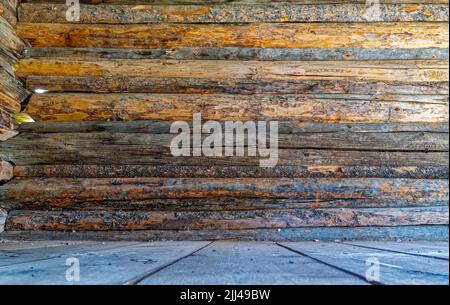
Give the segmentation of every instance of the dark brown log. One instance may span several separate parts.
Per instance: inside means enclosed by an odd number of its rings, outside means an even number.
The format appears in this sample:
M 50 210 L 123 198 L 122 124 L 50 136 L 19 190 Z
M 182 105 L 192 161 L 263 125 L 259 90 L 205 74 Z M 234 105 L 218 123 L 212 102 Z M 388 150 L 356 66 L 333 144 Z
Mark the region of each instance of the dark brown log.
M 272 178 L 268 179 L 252 178 L 119 178 L 112 179 L 104 178 L 86 179 L 44 178 L 17 178 L 0 187 L 0 198 L 2 202 L 16 204 L 44 204 L 55 206 L 64 206 L 82 202 L 126 201 L 135 202 L 153 199 L 211 199 L 231 197 L 238 198 L 261 198 L 294 199 L 300 202 L 344 200 L 354 201 L 391 202 L 400 202 L 412 204 L 431 203 L 438 205 L 448 203 L 448 180 L 392 179 L 379 179 L 375 178 L 359 179 L 335 178 L 300 179 Z
M 201 25 L 170 24 L 122 25 L 59 24 L 45 23 L 41 24 L 27 23 L 18 23 L 17 30 L 18 36 L 27 41 L 34 47 L 85 47 L 108 48 L 133 48 L 154 49 L 163 47 L 179 47 L 183 46 L 200 47 L 245 47 L 278 48 L 395 48 L 403 49 L 420 48 L 448 48 L 448 22 L 430 22 L 410 23 L 403 23 L 378 23 L 374 24 L 354 23 L 344 24 L 322 23 L 270 24 L 258 23 L 246 25 L 219 25 L 215 24 Z
M 35 230 L 84 231 L 124 230 L 182 230 L 225 229 L 229 230 L 244 229 L 279 228 L 333 226 L 339 227 L 370 226 L 427 225 L 434 224 L 439 225 L 448 224 L 448 207 L 435 207 L 433 208 L 366 209 L 312 209 L 276 210 L 233 212 L 112 212 L 96 211 L 64 212 L 14 211 L 9 213 L 6 225 L 6 230 Z
M 301 122 L 323 122 L 327 123 L 338 122 L 363 122 L 368 123 L 391 122 L 448 122 L 448 96 L 395 96 L 382 94 L 373 96 L 359 95 L 278 95 L 274 96 L 268 95 L 245 96 L 239 95 L 192 95 L 152 94 L 50 94 L 34 95 L 28 104 L 27 111 L 35 120 L 44 121 L 90 121 L 113 120 L 147 120 L 151 119 L 170 120 L 192 120 L 193 113 L 201 112 L 203 120 L 297 120 Z
M 122 122 L 114 121 L 104 122 L 106 121 L 96 122 L 87 121 L 83 122 L 47 122 L 23 123 L 20 127 L 20 132 L 41 133 L 80 133 L 89 132 L 134 133 L 159 134 L 166 134 L 170 133 L 170 127 L 173 122 L 156 120 L 143 120 L 141 121 L 126 121 Z M 356 123 L 348 123 L 344 124 L 334 123 L 307 123 L 295 121 L 279 121 L 278 128 L 280 134 L 289 134 L 310 133 L 314 132 L 319 133 L 340 133 L 344 132 L 367 133 L 414 132 L 424 132 L 449 133 L 449 127 L 447 123 L 385 123 L 376 124 Z M 193 123 L 189 122 L 191 129 Z M 223 122 L 221 124 L 223 128 Z
M 16 166 L 14 170 L 14 177 L 41 177 L 84 178 L 126 178 L 139 177 L 184 178 L 232 178 L 236 177 L 245 178 L 402 178 L 425 179 L 446 179 L 449 174 L 449 166 L 426 166 L 404 167 L 374 166 L 277 166 L 273 168 L 262 168 L 258 166 L 171 166 L 121 165 L 66 165 L 57 164 L 49 165 Z
M 366 5 L 362 3 L 358 4 L 324 4 L 308 5 L 292 3 L 269 4 L 260 4 L 248 5 L 244 4 L 226 5 L 199 5 L 193 6 L 179 5 L 175 6 L 153 5 L 81 5 L 80 10 L 80 23 L 89 24 L 135 24 L 168 22 L 173 23 L 242 23 L 265 22 L 359 22 L 382 21 L 396 22 L 401 21 L 448 21 L 448 5 L 412 5 L 380 4 L 380 12 L 376 19 L 371 20 Z M 68 23 L 66 16 L 67 6 L 63 4 L 21 4 L 19 11 L 20 22 L 31 23 Z
M 447 133 L 404 132 L 394 133 L 315 133 L 285 134 L 278 134 L 278 149 L 330 149 L 372 151 L 408 151 L 445 152 L 449 150 Z M 101 132 L 95 133 L 67 133 L 33 134 L 23 133 L 8 143 L 2 144 L 2 148 L 6 151 L 16 151 L 32 149 L 39 151 L 51 151 L 56 154 L 63 154 L 78 151 L 82 154 L 82 151 L 111 151 L 124 149 L 128 151 L 144 151 L 165 154 L 170 151 L 171 143 L 176 134 L 114 133 Z M 257 143 L 249 145 L 245 134 L 245 147 L 257 147 Z M 209 134 L 203 134 L 201 138 L 206 138 Z M 226 146 L 222 140 L 222 149 Z

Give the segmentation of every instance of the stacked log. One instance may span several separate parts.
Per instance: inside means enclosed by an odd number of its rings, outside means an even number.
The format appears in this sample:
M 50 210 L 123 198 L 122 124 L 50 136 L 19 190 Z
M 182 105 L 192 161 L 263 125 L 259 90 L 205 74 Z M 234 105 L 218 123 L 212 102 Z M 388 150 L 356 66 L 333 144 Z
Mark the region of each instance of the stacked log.
M 105 239 L 238 239 L 283 240 L 363 238 L 448 238 L 449 111 L 448 36 L 449 9 L 447 0 L 419 0 L 382 1 L 375 20 L 366 15 L 365 1 L 296 0 L 292 1 L 210 1 L 180 0 L 154 1 L 130 0 L 81 0 L 80 22 L 67 20 L 65 1 L 26 0 L 20 5 L 16 30 L 18 36 L 29 44 L 22 59 L 14 67 L 16 77 L 23 79 L 28 90 L 38 92 L 30 98 L 25 110 L 38 122 L 21 124 L 19 135 L 0 144 L 0 158 L 13 164 L 14 179 L 0 187 L 0 205 L 9 210 L 6 228 L 10 234 L 19 237 L 43 237 Z M 178 120 L 191 121 L 193 113 L 199 113 L 204 121 L 279 121 L 278 164 L 272 168 L 261 168 L 257 157 L 175 157 L 170 153 L 171 123 Z

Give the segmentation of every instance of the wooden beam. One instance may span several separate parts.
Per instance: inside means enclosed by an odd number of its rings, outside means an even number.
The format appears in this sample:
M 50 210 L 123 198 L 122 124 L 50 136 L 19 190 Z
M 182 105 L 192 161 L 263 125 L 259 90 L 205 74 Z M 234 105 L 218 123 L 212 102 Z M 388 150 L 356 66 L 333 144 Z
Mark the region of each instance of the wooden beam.
M 324 4 L 308 5 L 295 3 L 267 4 L 248 5 L 244 4 L 224 5 L 178 5 L 174 6 L 160 5 L 80 5 L 80 23 L 89 24 L 135 24 L 168 22 L 173 23 L 229 23 L 280 22 L 369 22 L 366 5 L 362 3 L 346 4 Z M 377 21 L 393 22 L 406 21 L 448 21 L 448 5 L 415 5 L 381 4 L 379 17 Z M 69 23 L 66 18 L 67 5 L 61 4 L 50 4 L 23 3 L 19 9 L 19 17 L 22 23 Z
M 19 37 L 27 41 L 34 47 L 86 47 L 109 48 L 134 48 L 153 49 L 163 47 L 179 47 L 184 46 L 199 47 L 203 46 L 216 47 L 251 47 L 274 48 L 384 48 L 406 49 L 413 48 L 448 48 L 448 23 L 444 22 L 431 23 L 427 22 L 413 23 L 387 23 L 365 24 L 354 23 L 346 24 L 320 23 L 278 24 L 222 25 L 213 24 L 203 25 L 172 24 L 120 25 L 83 24 L 19 23 L 16 29 Z
M 164 165 L 160 166 L 134 165 L 87 165 L 55 164 L 51 165 L 35 165 L 15 166 L 14 171 L 14 177 L 51 177 L 74 178 L 127 178 L 139 177 L 184 178 L 231 178 L 235 177 L 248 178 L 402 178 L 425 179 L 446 179 L 449 175 L 448 165 L 413 166 L 407 167 L 381 166 L 279 166 L 272 168 L 262 168 L 258 166 L 182 166 Z
M 263 198 L 294 199 L 300 202 L 317 201 L 329 201 L 338 200 L 383 202 L 401 202 L 413 204 L 420 202 L 425 203 L 448 203 L 448 180 L 390 179 L 365 178 L 357 179 L 328 178 L 306 179 L 298 178 L 294 179 L 280 178 L 154 178 L 103 178 L 81 179 L 57 178 L 17 178 L 0 187 L 0 199 L 5 203 L 28 204 L 44 204 L 58 206 L 62 206 L 85 202 L 143 201 L 149 199 L 191 199 L 238 198 Z
M 340 227 L 422 225 L 428 225 L 433 224 L 437 225 L 448 224 L 448 207 L 432 207 L 428 208 L 370 209 L 307 209 L 283 210 L 212 212 L 131 212 L 119 211 L 115 212 L 95 211 L 13 211 L 9 212 L 6 224 L 6 230 L 45 230 L 78 231 L 129 230 L 180 230 L 223 229 L 231 230 L 248 229 L 335 226 Z
M 345 60 L 392 60 L 449 59 L 449 52 L 448 48 L 380 49 L 361 49 L 349 48 L 327 49 L 316 48 L 300 49 L 270 48 L 253 48 L 231 47 L 222 48 L 214 47 L 180 47 L 149 49 L 93 48 L 71 48 L 57 47 L 51 48 L 43 47 L 35 48 L 26 48 L 24 55 L 29 58 L 37 58 L 41 57 L 56 58 L 68 57 L 80 59 L 92 58 L 99 59 L 115 59 L 119 58 L 128 59 L 166 59 L 189 60 L 245 60 L 278 61 Z
M 63 122 L 47 122 L 25 123 L 21 124 L 20 129 L 21 132 L 37 133 L 72 133 L 95 132 L 128 133 L 166 134 L 170 133 L 170 128 L 173 122 L 169 121 L 153 120 L 144 120 L 140 121 L 95 121 Z M 384 123 L 345 123 L 341 124 L 337 123 L 307 123 L 293 120 L 291 121 L 279 121 L 278 128 L 279 134 L 318 133 L 367 133 L 417 132 L 428 132 L 449 133 L 449 127 L 447 123 Z M 188 122 L 188 123 L 192 129 L 192 122 Z M 224 122 L 221 122 L 222 127 Z
M 11 52 L 15 55 L 20 55 L 23 51 L 26 45 L 16 34 L 13 28 L 4 18 L 0 16 L 0 48 Z
M 140 120 L 192 120 L 192 113 L 201 112 L 203 120 L 297 120 L 303 122 L 322 122 L 326 123 L 339 122 L 343 123 L 356 122 L 372 123 L 389 122 L 448 122 L 449 118 L 448 109 L 448 96 L 396 96 L 382 95 L 378 96 L 346 95 L 254 95 L 250 96 L 234 95 L 221 95 L 127 94 L 82 94 L 67 93 L 63 94 L 50 94 L 34 95 L 28 104 L 26 111 L 37 120 L 61 122 L 65 121 Z
M 418 226 L 376 227 L 314 227 L 292 228 L 240 230 L 162 230 L 114 231 L 90 231 L 74 232 L 52 231 L 7 231 L 2 234 L 2 238 L 17 240 L 46 240 L 50 239 L 57 240 L 91 240 L 104 241 L 109 240 L 118 241 L 122 240 L 135 241 L 178 240 L 176 241 L 197 240 L 223 240 L 280 241 L 305 241 L 320 240 L 325 241 L 348 240 L 389 240 L 393 241 L 404 240 L 448 241 L 449 228 L 448 225 L 422 225 Z
M 127 60 L 101 60 L 41 59 L 24 59 L 18 62 L 17 75 L 27 79 L 27 87 L 31 89 L 40 88 L 52 91 L 126 92 L 223 93 L 291 93 L 346 93 L 351 92 L 355 94 L 383 92 L 387 94 L 393 93 L 422 94 L 448 94 L 448 60 L 424 61 L 374 61 L 370 62 L 360 61 L 293 62 L 225 61 Z

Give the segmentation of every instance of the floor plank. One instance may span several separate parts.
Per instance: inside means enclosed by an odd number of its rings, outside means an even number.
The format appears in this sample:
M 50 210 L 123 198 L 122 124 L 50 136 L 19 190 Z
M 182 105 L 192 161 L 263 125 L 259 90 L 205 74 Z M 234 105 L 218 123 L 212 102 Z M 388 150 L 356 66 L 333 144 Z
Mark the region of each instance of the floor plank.
M 362 280 L 330 267 L 316 262 L 309 258 L 298 255 L 280 247 L 273 243 L 243 242 L 214 242 L 210 246 L 143 280 L 140 284 L 163 284 L 167 285 L 180 284 L 200 285 L 205 284 L 367 284 Z
M 96 251 L 68 251 L 60 257 L 17 265 L 0 267 L 0 284 L 106 284 L 122 284 L 142 274 L 158 268 L 194 251 L 207 244 L 206 242 L 156 242 L 154 243 L 142 243 L 138 245 L 126 247 Z M 66 259 L 71 257 L 78 258 L 80 263 L 80 281 L 74 282 L 70 282 L 66 280 L 66 272 L 70 266 L 66 266 Z
M 382 242 L 378 241 L 368 242 L 352 241 L 343 243 L 363 247 L 382 250 L 401 253 L 434 258 L 441 259 L 449 260 L 449 242 L 425 242 L 427 241 L 419 242 L 390 242 L 384 241 Z
M 348 271 L 365 278 L 370 266 L 367 260 L 379 260 L 380 276 L 377 282 L 381 284 L 443 284 L 448 285 L 449 281 L 448 275 L 449 266 L 448 261 L 442 261 L 431 258 L 420 257 L 404 254 L 364 248 L 338 243 L 324 243 L 305 242 L 301 243 L 280 243 L 281 246 L 288 248 L 308 256 L 322 262 Z
M 137 244 L 132 242 L 116 242 L 100 243 L 98 242 L 94 243 L 82 243 L 70 244 L 58 247 L 52 247 L 34 248 L 18 250 L 0 251 L 0 267 L 9 267 L 14 265 L 25 264 L 44 260 L 62 258 L 66 257 L 70 254 L 75 253 L 80 253 L 101 251 L 121 248 L 131 246 Z

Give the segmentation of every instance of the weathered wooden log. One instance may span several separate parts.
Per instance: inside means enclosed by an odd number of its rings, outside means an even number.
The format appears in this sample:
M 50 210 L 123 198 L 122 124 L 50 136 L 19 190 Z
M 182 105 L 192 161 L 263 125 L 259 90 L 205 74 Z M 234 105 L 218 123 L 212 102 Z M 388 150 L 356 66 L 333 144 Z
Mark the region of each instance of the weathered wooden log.
M 105 149 L 99 149 L 95 148 L 87 150 L 82 148 L 72 151 L 68 149 L 59 149 L 66 155 L 57 155 L 50 150 L 28 146 L 21 149 L 11 149 L 10 142 L 2 143 L 2 149 L 0 156 L 4 159 L 19 165 L 58 164 L 89 164 L 100 165 L 109 164 L 124 165 L 128 164 L 143 165 L 167 165 L 190 166 L 260 166 L 260 161 L 266 158 L 252 157 L 173 157 L 169 151 L 165 152 L 157 151 L 150 147 L 140 149 L 112 146 Z M 300 149 L 279 149 L 278 165 L 293 166 L 377 166 L 400 167 L 423 166 L 448 166 L 448 152 L 394 152 L 362 151 L 328 150 Z M 30 152 L 30 148 L 35 150 Z
M 336 0 L 80 0 L 80 3 L 85 4 L 137 4 L 182 5 L 221 4 L 227 3 L 232 4 L 247 4 L 270 3 L 287 3 L 285 2 L 303 4 L 323 4 L 336 3 Z M 449 0 L 382 0 L 379 2 L 390 4 L 448 4 Z M 21 3 L 65 3 L 65 0 L 22 0 Z M 339 2 L 343 4 L 348 3 L 366 3 L 366 0 L 342 0 Z M 16 0 L 5 0 L 8 1 L 18 1 Z
M 97 60 L 41 59 L 24 59 L 18 62 L 17 72 L 19 76 L 27 78 L 27 86 L 32 89 L 39 88 L 54 91 L 118 92 L 122 91 L 137 92 L 214 93 L 286 93 L 347 93 L 362 94 L 382 92 L 388 94 L 392 93 L 419 94 L 448 94 L 448 60 L 424 61 L 374 61 L 370 62 L 358 61 L 337 62 L 333 61 L 320 62 L 316 61 L 302 62 L 212 61 L 138 60 Z
M 9 128 L 16 129 L 18 126 L 13 116 L 14 115 L 12 115 L 6 111 L 4 109 L 0 108 L 0 124 Z
M 380 23 L 372 24 L 356 23 L 344 24 L 322 23 L 276 24 L 222 25 L 213 24 L 203 25 L 193 24 L 189 25 L 164 23 L 143 25 L 59 24 L 46 23 L 42 24 L 28 23 L 19 23 L 16 28 L 19 36 L 27 41 L 34 47 L 86 47 L 109 48 L 135 48 L 152 49 L 164 47 L 179 47 L 183 46 L 200 47 L 245 47 L 278 48 L 394 48 L 402 49 L 421 48 L 448 48 L 448 22 L 430 22 L 406 23 Z
M 166 59 L 189 60 L 259 60 L 264 61 L 331 60 L 392 60 L 449 59 L 449 52 L 448 48 L 393 49 L 358 49 L 350 48 L 328 49 L 313 48 L 303 49 L 263 48 L 251 48 L 229 47 L 225 48 L 209 47 L 181 47 L 150 49 L 118 49 L 96 48 L 57 48 L 36 47 L 26 49 L 24 55 L 30 58 L 47 57 L 51 58 L 64 57 L 68 57 L 82 59 L 90 58 L 111 59 L 123 58 L 126 59 Z
M 99 152 L 113 150 L 139 151 L 159 153 L 163 156 L 170 151 L 170 147 L 176 134 L 161 134 L 93 132 L 89 133 L 52 133 L 46 134 L 24 133 L 8 143 L 2 144 L 2 151 L 16 151 L 19 155 L 21 150 L 33 149 L 39 151 L 50 151 L 63 154 L 73 152 L 92 151 L 99 150 Z M 372 151 L 392 151 L 447 152 L 449 148 L 449 138 L 448 133 L 407 132 L 391 133 L 313 133 L 283 134 L 278 134 L 278 148 L 283 149 L 330 149 Z M 248 135 L 238 132 L 245 140 L 245 147 L 258 148 L 257 143 L 248 143 Z M 230 147 L 222 140 L 220 148 Z M 210 134 L 202 134 L 203 141 Z M 201 145 L 192 146 L 196 148 Z
M 11 52 L 16 55 L 20 55 L 23 51 L 26 45 L 16 34 L 12 27 L 4 18 L 0 16 L 0 48 Z
M 267 5 L 263 4 L 248 5 L 244 4 L 226 5 L 167 6 L 161 5 L 86 5 L 80 6 L 80 23 L 90 24 L 135 24 L 168 22 L 173 23 L 242 23 L 265 22 L 359 22 L 382 21 L 390 22 L 407 21 L 448 21 L 449 14 L 447 5 L 413 5 L 381 4 L 379 13 L 376 19 L 371 20 L 366 5 L 362 3 L 348 4 L 324 4 L 308 5 L 293 3 L 284 3 Z M 46 4 L 27 3 L 20 5 L 19 14 L 20 22 L 31 23 L 69 23 L 66 18 L 67 6 L 63 4 Z
M 348 240 L 376 240 L 391 241 L 406 240 L 448 241 L 449 231 L 448 225 L 419 225 L 421 226 L 373 227 L 315 227 L 293 228 L 266 229 L 246 230 L 191 230 L 187 231 L 173 230 L 105 231 L 90 231 L 74 232 L 52 231 L 9 231 L 1 233 L 3 238 L 11 240 L 74 240 L 119 241 L 123 240 L 132 241 L 140 241 L 175 240 L 179 241 L 194 240 L 202 241 L 207 240 L 232 240 L 261 241 L 309 241 L 318 240 L 325 241 Z
M 12 1 L 2 0 L 0 0 L 0 18 L 2 18 L 7 21 L 10 25 L 14 26 L 17 22 L 16 9 L 17 8 L 10 5 L 14 5 L 17 3 L 12 3 Z
M 215 212 L 119 212 L 94 211 L 64 212 L 48 211 L 44 212 L 34 211 L 12 211 L 7 215 L 6 230 L 41 230 L 78 231 L 129 230 L 185 230 L 220 229 L 234 230 L 241 229 L 278 228 L 333 226 L 339 227 L 368 226 L 383 226 L 448 224 L 448 207 L 431 207 L 429 208 L 369 209 L 312 209 L 276 210 L 253 211 Z
M 434 95 L 438 94 L 444 95 L 449 93 L 449 82 L 424 82 L 406 83 L 381 81 L 377 82 L 357 81 L 339 81 L 317 80 L 312 81 L 298 80 L 285 80 L 237 79 L 227 79 L 219 80 L 204 78 L 160 78 L 138 77 L 124 77 L 110 76 L 106 77 L 60 76 L 29 76 L 26 80 L 26 88 L 33 90 L 44 89 L 50 92 L 127 92 L 152 93 L 211 94 L 215 93 L 238 94 L 290 94 L 323 93 L 343 94 L 347 93 L 364 94 L 375 94 L 382 92 L 389 94 L 415 94 L 419 95 L 426 94 Z
M 413 204 L 426 203 L 443 204 L 448 203 L 448 180 L 394 179 L 388 179 L 368 178 L 364 179 L 330 178 L 305 179 L 269 178 L 265 179 L 255 178 L 118 178 L 110 179 L 106 178 L 80 179 L 56 178 L 17 178 L 0 187 L 0 199 L 5 203 L 29 204 L 38 203 L 59 206 L 81 202 L 123 201 L 143 201 L 149 199 L 208 199 L 232 197 L 239 198 L 265 198 L 294 199 L 300 202 L 343 200 L 370 200 L 374 202 L 401 202 Z
M 19 102 L 8 95 L 0 91 L 0 108 L 4 109 L 9 112 L 14 113 L 20 112 L 21 108 L 21 104 Z
M 92 132 L 131 133 L 166 134 L 170 133 L 170 128 L 173 122 L 156 120 L 144 120 L 142 121 L 124 121 L 126 122 L 110 121 L 58 122 L 47 122 L 25 123 L 21 124 L 20 129 L 21 132 L 37 133 L 75 133 Z M 343 124 L 335 123 L 308 123 L 296 121 L 279 121 L 278 128 L 279 134 L 287 134 L 310 133 L 314 132 L 319 133 L 359 132 L 364 133 L 417 132 L 430 132 L 449 133 L 449 127 L 447 123 L 384 123 L 377 124 L 357 123 L 347 123 Z M 193 123 L 189 122 L 191 129 Z
M 296 120 L 300 122 L 363 122 L 368 123 L 391 122 L 448 122 L 448 96 L 405 96 L 377 95 L 373 96 L 355 95 L 262 95 L 243 96 L 239 95 L 193 95 L 153 94 L 68 94 L 50 94 L 34 95 L 28 104 L 27 111 L 35 119 L 41 121 L 90 121 L 113 120 L 147 120 L 151 119 L 170 120 L 191 120 L 193 112 L 201 112 L 203 120 Z
M 12 179 L 13 175 L 13 166 L 9 163 L 5 161 L 0 160 L 0 182 L 4 182 Z
M 11 98 L 9 100 L 6 104 L 11 105 L 16 109 L 17 105 L 13 105 L 16 103 L 9 101 L 11 100 L 15 101 L 19 104 L 27 99 L 30 94 L 24 87 L 24 84 L 19 80 L 8 73 L 0 73 L 0 90 L 1 96 L 5 95 Z
M 402 178 L 425 179 L 446 179 L 449 174 L 449 166 L 426 166 L 404 167 L 374 166 L 278 166 L 271 168 L 262 168 L 258 166 L 171 166 L 121 165 L 72 165 L 56 164 L 52 165 L 14 166 L 14 177 L 36 177 L 89 178 L 128 178 L 139 177 L 184 178 L 232 178 L 236 177 L 245 178 Z

